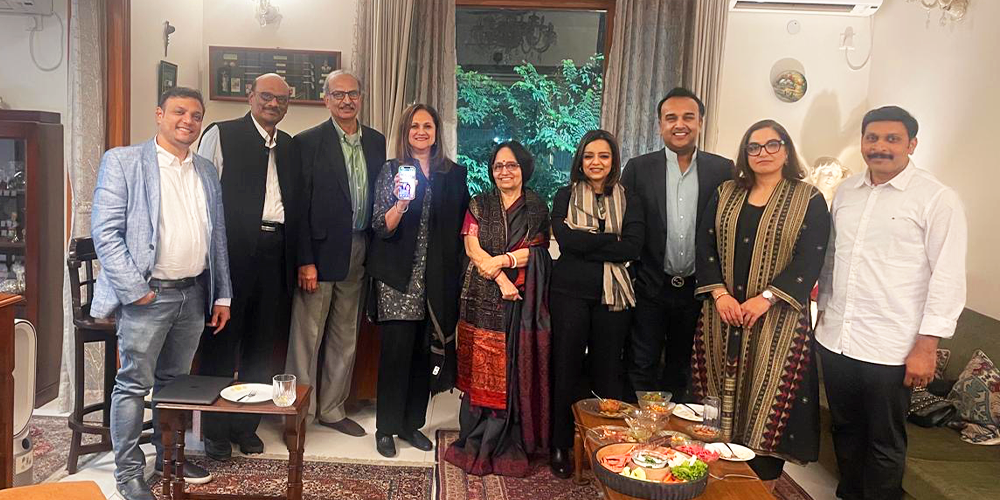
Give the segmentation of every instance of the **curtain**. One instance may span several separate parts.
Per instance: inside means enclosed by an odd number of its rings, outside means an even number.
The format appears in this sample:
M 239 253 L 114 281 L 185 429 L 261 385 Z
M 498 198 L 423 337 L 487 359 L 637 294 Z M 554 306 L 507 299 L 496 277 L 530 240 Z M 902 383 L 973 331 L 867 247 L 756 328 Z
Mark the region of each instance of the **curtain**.
M 602 126 L 616 135 L 620 141 L 623 160 L 663 148 L 663 142 L 659 134 L 656 104 L 672 87 L 686 85 L 700 97 L 707 107 L 705 129 L 700 139 L 702 146 L 712 150 L 717 139 L 716 116 L 724 46 L 728 0 L 618 0 L 615 19 L 611 53 L 608 58 L 602 109 Z
M 456 159 L 457 149 L 457 94 L 456 71 L 457 63 L 455 29 L 455 0 L 420 0 L 415 6 L 413 21 L 411 50 L 414 54 L 411 58 L 406 95 L 408 102 L 417 102 L 431 105 L 440 113 L 442 130 L 438 133 L 446 148 L 446 156 Z
M 367 125 L 383 133 L 387 138 L 387 153 L 390 158 L 395 156 L 395 145 L 398 135 L 398 122 L 405 106 L 405 93 L 412 21 L 415 0 L 360 0 L 357 7 L 356 32 L 352 62 L 353 71 L 361 78 L 364 96 L 360 118 Z
M 691 35 L 688 39 L 689 48 L 685 51 L 690 54 L 684 74 L 684 85 L 699 96 L 707 106 L 703 130 L 699 138 L 699 145 L 703 150 L 716 151 L 718 138 L 718 125 L 721 75 L 722 71 L 729 0 L 700 0 L 695 3 L 693 17 Z
M 68 112 L 64 120 L 64 138 L 65 164 L 72 192 L 71 237 L 89 237 L 92 198 L 104 145 L 105 90 L 104 86 L 105 52 L 104 0 L 72 0 L 69 24 L 68 87 Z M 62 411 L 72 410 L 74 389 L 74 331 L 67 269 L 64 265 L 63 303 L 64 307 L 64 331 L 59 393 L 59 406 Z M 103 364 L 103 346 L 96 343 L 88 345 L 85 357 L 87 377 L 85 387 L 89 393 L 101 387 Z

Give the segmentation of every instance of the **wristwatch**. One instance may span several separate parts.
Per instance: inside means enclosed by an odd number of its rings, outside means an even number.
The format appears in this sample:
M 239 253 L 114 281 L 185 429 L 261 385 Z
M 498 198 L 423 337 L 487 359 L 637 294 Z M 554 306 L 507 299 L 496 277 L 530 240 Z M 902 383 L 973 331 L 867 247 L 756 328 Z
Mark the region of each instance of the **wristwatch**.
M 761 297 L 765 298 L 772 306 L 779 300 L 770 289 L 766 289 L 761 293 Z

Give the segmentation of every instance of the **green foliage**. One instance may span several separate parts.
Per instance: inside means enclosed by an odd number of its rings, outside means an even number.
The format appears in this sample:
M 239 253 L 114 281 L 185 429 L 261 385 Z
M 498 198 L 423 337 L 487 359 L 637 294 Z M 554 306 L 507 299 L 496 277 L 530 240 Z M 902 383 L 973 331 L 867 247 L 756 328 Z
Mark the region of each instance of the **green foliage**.
M 579 67 L 571 60 L 564 60 L 560 68 L 552 75 L 540 74 L 533 65 L 526 63 L 514 68 L 519 78 L 508 86 L 482 74 L 457 67 L 458 105 L 458 162 L 466 166 L 469 173 L 468 181 L 470 192 L 473 196 L 492 188 L 488 164 L 494 144 L 511 139 L 521 142 L 533 155 L 536 163 L 535 172 L 528 185 L 550 203 L 555 191 L 568 184 L 570 163 L 580 137 L 588 131 L 599 128 L 602 89 L 603 55 L 597 54 Z

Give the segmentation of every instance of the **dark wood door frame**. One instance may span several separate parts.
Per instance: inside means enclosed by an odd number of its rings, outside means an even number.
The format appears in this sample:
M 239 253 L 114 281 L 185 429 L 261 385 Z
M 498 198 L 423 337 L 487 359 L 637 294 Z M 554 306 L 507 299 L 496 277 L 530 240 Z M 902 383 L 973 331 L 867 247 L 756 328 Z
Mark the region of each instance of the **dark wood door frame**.
M 130 141 L 130 0 L 106 0 L 105 5 L 106 41 L 106 65 L 105 74 L 106 90 L 105 149 L 127 145 Z

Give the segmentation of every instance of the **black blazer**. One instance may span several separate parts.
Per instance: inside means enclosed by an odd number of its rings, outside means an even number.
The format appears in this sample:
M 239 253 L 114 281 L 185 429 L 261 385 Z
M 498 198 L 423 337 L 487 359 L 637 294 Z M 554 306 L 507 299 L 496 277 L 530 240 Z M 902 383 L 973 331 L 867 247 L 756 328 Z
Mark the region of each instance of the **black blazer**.
M 245 287 L 255 279 L 257 264 L 256 251 L 261 232 L 261 226 L 265 195 L 269 150 L 248 113 L 240 118 L 211 124 L 205 131 L 218 126 L 223 160 L 223 170 L 221 181 L 229 254 L 230 267 L 236 300 L 245 299 L 249 294 Z M 275 158 L 280 191 L 285 214 L 285 287 L 290 292 L 296 287 L 295 247 L 298 218 L 296 198 L 299 192 L 300 177 L 297 163 L 293 159 L 293 147 L 292 136 L 277 129 L 275 152 Z
M 631 194 L 640 198 L 646 218 L 646 236 L 637 267 L 636 293 L 648 297 L 655 297 L 659 295 L 664 284 L 664 275 L 663 266 L 667 233 L 666 202 L 666 152 L 663 149 L 631 159 L 625 166 L 621 181 Z M 702 216 L 710 199 L 719 185 L 732 177 L 734 166 L 731 160 L 699 150 L 697 154 L 697 170 L 699 186 L 698 207 L 696 227 L 700 227 Z
M 293 139 L 297 160 L 301 166 L 303 185 L 300 202 L 302 222 L 299 232 L 298 253 L 298 267 L 313 264 L 317 269 L 319 282 L 342 281 L 347 275 L 350 263 L 353 222 L 353 211 L 345 160 L 337 132 L 331 120 L 327 119 L 320 124 L 296 135 Z M 385 161 L 386 144 L 385 137 L 376 130 L 362 126 L 362 146 L 367 165 L 369 214 L 373 198 L 373 187 L 379 171 Z

